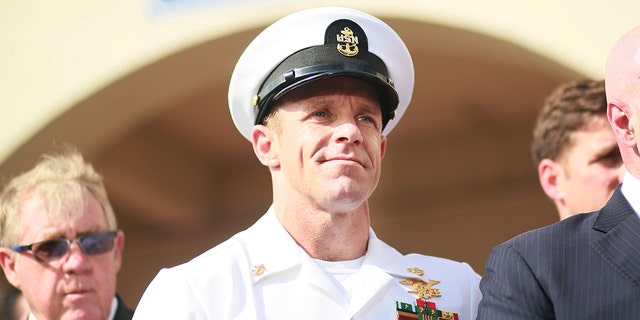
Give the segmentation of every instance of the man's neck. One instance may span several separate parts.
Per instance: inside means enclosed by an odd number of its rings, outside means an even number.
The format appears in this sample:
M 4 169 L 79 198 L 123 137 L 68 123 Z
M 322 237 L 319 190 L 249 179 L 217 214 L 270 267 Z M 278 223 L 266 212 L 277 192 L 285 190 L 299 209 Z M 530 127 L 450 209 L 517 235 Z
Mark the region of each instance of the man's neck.
M 370 220 L 369 219 L 368 205 L 366 202 L 352 212 L 335 214 L 314 209 L 295 209 L 275 206 L 276 215 L 283 226 L 300 246 L 313 258 L 328 261 L 340 261 L 357 259 L 365 254 L 368 242 Z

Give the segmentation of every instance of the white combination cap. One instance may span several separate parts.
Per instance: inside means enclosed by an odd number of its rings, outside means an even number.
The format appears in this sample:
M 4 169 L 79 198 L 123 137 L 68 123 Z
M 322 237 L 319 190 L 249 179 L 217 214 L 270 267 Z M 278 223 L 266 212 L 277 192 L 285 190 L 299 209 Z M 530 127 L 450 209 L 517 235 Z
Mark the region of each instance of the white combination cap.
M 248 46 L 237 62 L 231 78 L 228 95 L 229 107 L 235 126 L 246 139 L 250 140 L 250 133 L 254 124 L 261 124 L 274 102 L 293 89 L 317 79 L 333 76 L 355 77 L 369 83 L 378 94 L 383 120 L 383 136 L 393 129 L 404 113 L 411 99 L 414 83 L 414 72 L 412 59 L 406 45 L 394 30 L 378 18 L 354 9 L 339 7 L 324 7 L 298 11 L 275 22 L 258 35 Z

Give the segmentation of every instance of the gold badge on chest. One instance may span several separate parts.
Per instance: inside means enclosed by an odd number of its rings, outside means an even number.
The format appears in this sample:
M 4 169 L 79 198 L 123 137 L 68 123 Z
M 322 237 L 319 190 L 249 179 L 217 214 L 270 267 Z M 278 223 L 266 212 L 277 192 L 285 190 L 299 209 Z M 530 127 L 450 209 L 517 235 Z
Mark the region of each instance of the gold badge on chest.
M 407 291 L 416 294 L 418 298 L 423 299 L 429 299 L 433 297 L 441 297 L 439 289 L 432 287 L 440 282 L 440 281 L 429 279 L 427 283 L 421 279 L 417 278 L 408 278 L 399 282 L 404 285 L 411 286 L 412 290 Z
M 427 283 L 423 280 L 418 278 L 408 278 L 399 282 L 402 284 L 413 288 L 407 292 L 414 293 L 417 295 L 419 299 L 428 299 L 432 297 L 441 297 L 439 289 L 433 287 L 441 281 L 429 279 Z M 424 270 L 416 267 L 407 268 L 407 272 L 408 271 L 419 276 L 424 276 Z

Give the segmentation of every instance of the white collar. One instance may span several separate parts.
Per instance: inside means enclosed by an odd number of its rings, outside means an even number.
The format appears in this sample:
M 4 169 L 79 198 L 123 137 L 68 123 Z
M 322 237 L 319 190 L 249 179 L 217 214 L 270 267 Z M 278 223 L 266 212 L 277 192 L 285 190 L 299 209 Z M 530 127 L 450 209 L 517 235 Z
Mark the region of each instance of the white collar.
M 636 214 L 640 217 L 640 197 L 634 195 L 640 194 L 640 180 L 631 174 L 626 170 L 621 189 L 621 191 L 626 199 L 630 204 Z

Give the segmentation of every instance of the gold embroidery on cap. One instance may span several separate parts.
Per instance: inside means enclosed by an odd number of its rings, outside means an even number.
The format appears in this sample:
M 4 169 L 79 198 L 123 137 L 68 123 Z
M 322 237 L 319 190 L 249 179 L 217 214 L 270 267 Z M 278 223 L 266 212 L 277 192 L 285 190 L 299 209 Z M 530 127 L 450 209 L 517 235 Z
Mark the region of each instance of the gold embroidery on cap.
M 261 264 L 254 266 L 254 267 L 251 271 L 252 275 L 255 276 L 261 276 L 264 272 L 266 269 L 267 268 L 263 265 L 265 264 Z
M 337 34 L 337 49 L 342 55 L 350 57 L 359 54 L 358 41 L 358 37 L 354 36 L 353 32 L 350 28 L 346 27 L 340 32 L 342 34 Z

